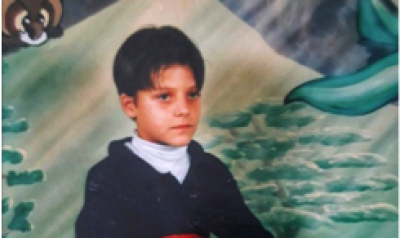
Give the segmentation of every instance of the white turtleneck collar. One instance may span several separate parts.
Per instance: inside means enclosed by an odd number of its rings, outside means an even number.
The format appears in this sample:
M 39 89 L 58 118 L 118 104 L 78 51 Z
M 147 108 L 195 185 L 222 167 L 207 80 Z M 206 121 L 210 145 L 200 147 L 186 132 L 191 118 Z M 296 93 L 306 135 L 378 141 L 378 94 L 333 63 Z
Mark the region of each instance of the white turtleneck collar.
M 138 134 L 134 130 L 131 143 L 127 142 L 126 145 L 131 151 L 150 165 L 159 172 L 164 174 L 169 172 L 182 184 L 187 174 L 190 165 L 189 156 L 187 149 L 188 146 L 176 147 L 158 144 L 144 140 L 138 136 Z

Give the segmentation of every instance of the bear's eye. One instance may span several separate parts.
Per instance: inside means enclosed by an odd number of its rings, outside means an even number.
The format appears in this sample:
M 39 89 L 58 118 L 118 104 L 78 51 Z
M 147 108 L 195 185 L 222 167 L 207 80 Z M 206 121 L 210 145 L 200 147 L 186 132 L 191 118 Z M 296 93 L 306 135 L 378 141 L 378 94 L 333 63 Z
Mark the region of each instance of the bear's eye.
M 26 32 L 26 30 L 24 26 L 24 24 L 29 24 L 30 22 L 30 18 L 29 20 L 27 11 L 23 10 L 24 11 L 20 11 L 15 17 L 14 20 L 14 24 L 16 29 L 21 32 Z
M 39 17 L 39 20 L 43 25 L 45 28 L 49 23 L 49 14 L 47 10 L 43 9 L 41 9 Z
M 27 24 L 30 24 L 31 21 L 30 20 L 27 16 L 23 18 L 23 22 Z

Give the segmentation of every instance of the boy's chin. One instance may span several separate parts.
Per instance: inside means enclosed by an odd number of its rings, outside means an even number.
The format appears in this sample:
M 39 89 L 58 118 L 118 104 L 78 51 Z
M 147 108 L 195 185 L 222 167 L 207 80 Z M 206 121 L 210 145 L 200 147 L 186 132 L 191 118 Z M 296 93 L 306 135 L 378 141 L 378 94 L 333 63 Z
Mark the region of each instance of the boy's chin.
M 179 147 L 186 146 L 191 142 L 189 141 L 185 142 L 180 142 L 168 143 L 168 145 L 174 147 Z
M 167 145 L 175 147 L 187 146 L 190 142 L 192 138 L 190 137 L 188 138 L 178 138 L 171 140 L 170 140 L 163 142 Z

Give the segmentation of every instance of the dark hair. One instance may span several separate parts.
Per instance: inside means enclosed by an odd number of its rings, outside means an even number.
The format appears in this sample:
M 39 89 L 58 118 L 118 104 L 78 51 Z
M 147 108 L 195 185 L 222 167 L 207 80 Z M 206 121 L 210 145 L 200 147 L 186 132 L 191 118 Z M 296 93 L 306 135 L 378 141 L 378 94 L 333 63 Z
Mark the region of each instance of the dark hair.
M 165 26 L 157 28 L 153 26 L 140 29 L 128 37 L 119 49 L 114 61 L 114 66 L 113 70 L 114 80 L 119 94 L 125 93 L 130 96 L 136 96 L 137 91 L 140 90 L 154 87 L 152 76 L 164 68 L 176 64 L 188 66 L 192 70 L 196 83 L 196 88 L 200 91 L 203 85 L 204 79 L 204 61 L 199 50 L 191 40 L 180 30 L 171 26 Z

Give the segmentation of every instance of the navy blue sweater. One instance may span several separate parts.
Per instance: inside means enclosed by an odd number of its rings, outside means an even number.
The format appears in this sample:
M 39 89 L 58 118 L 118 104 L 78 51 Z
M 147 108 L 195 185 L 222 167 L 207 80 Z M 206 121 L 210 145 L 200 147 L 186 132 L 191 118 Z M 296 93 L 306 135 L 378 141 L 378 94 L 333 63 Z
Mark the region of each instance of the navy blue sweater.
M 108 156 L 90 169 L 87 179 L 84 205 L 76 222 L 76 238 L 160 238 L 171 235 L 184 234 L 195 234 L 208 238 L 211 232 L 221 238 L 249 237 L 254 238 L 272 238 L 272 234 L 265 230 L 257 219 L 246 206 L 237 186 L 236 182 L 227 168 L 218 158 L 204 151 L 198 143 L 193 141 L 189 144 L 188 151 L 190 158 L 190 168 L 184 181 L 181 185 L 170 173 L 162 174 L 138 157 L 127 148 L 125 143 L 131 141 L 131 137 L 123 140 L 115 141 L 110 144 Z

